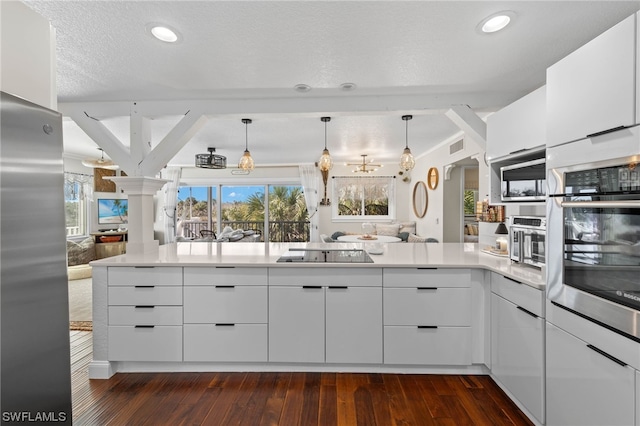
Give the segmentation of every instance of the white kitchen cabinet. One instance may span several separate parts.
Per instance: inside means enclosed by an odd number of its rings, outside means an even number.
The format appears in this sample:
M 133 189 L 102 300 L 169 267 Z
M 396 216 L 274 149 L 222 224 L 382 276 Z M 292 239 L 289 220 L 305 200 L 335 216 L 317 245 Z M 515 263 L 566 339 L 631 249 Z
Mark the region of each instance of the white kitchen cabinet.
M 487 118 L 487 134 L 486 155 L 487 161 L 546 145 L 546 85 L 536 90 L 530 93 L 498 111 Z
M 636 393 L 636 371 L 619 360 L 608 354 L 605 350 L 592 345 L 547 322 L 546 327 L 546 377 L 547 425 L 634 425 L 637 398 Z
M 184 360 L 200 362 L 266 362 L 268 358 L 268 331 L 267 327 L 268 315 L 268 274 L 266 268 L 220 267 L 186 267 L 184 271 L 184 319 Z
M 274 362 L 378 363 L 382 363 L 382 268 L 328 268 L 270 268 L 269 273 L 269 361 Z
M 108 359 L 114 361 L 182 361 L 183 332 L 182 325 L 183 308 L 182 303 L 182 267 L 109 267 L 107 271 L 108 325 Z
M 188 286 L 184 286 L 184 323 L 214 324 L 219 323 L 244 323 L 267 324 L 267 286 Z
M 639 122 L 636 116 L 637 95 L 636 78 L 636 60 L 637 52 L 636 15 L 633 15 L 605 32 L 547 69 L 547 147 L 553 146 L 580 139 L 621 126 L 629 126 Z
M 310 363 L 323 363 L 325 359 L 325 291 L 323 286 L 269 286 L 269 320 L 268 324 L 269 354 L 269 362 Z
M 329 286 L 326 291 L 326 363 L 349 363 L 382 364 L 383 337 L 382 320 L 382 287 L 335 287 Z
M 216 323 L 218 324 L 184 324 L 184 360 L 198 362 L 266 362 L 268 357 L 267 350 L 267 324 Z
M 472 357 L 471 306 L 471 270 L 463 269 L 431 268 L 383 268 L 384 302 L 384 364 L 447 365 L 470 365 Z
M 636 371 L 636 426 L 640 426 L 640 371 Z
M 545 326 L 544 319 L 520 306 L 492 292 L 491 301 L 491 370 L 494 377 L 513 394 L 513 395 L 540 423 L 544 423 L 544 332 Z

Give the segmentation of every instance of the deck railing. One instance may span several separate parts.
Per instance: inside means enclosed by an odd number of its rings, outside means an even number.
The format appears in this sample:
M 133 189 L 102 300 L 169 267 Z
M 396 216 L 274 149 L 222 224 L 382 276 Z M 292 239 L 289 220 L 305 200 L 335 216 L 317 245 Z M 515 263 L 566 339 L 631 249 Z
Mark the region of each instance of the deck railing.
M 274 221 L 269 223 L 269 240 L 272 242 L 305 242 L 310 240 L 310 221 Z M 212 224 L 213 229 L 218 233 L 227 226 L 233 229 L 252 230 L 262 235 L 261 241 L 264 241 L 264 221 L 222 221 L 220 227 L 217 226 L 217 222 L 215 220 Z M 201 230 L 210 230 L 208 222 L 199 220 L 185 220 L 183 223 L 183 235 L 186 237 L 199 237 Z

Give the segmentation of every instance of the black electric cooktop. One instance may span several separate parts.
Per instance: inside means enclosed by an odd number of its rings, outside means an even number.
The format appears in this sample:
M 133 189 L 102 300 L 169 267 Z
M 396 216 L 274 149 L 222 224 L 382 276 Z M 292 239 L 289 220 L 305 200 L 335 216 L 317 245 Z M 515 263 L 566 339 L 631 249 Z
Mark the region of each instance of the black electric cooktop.
M 367 252 L 362 249 L 289 249 L 289 251 L 282 255 L 276 262 L 301 263 L 373 263 L 373 261 Z

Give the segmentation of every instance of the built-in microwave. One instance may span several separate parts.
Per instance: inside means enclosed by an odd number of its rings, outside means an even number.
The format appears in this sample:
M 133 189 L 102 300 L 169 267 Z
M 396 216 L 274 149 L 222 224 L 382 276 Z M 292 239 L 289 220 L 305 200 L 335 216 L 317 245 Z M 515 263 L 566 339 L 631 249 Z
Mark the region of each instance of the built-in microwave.
M 504 166 L 500 168 L 501 187 L 501 201 L 517 201 L 521 202 L 536 201 L 542 201 L 546 199 L 546 167 L 544 158 L 542 158 L 520 163 Z

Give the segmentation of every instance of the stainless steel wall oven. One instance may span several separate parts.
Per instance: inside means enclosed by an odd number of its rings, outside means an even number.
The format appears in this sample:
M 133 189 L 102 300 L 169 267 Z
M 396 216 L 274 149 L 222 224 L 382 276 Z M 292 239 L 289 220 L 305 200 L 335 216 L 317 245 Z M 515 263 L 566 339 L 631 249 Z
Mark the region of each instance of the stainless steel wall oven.
M 640 342 L 640 138 L 637 127 L 600 140 L 586 139 L 547 150 L 549 197 L 547 206 L 548 222 L 547 296 L 553 302 Z

